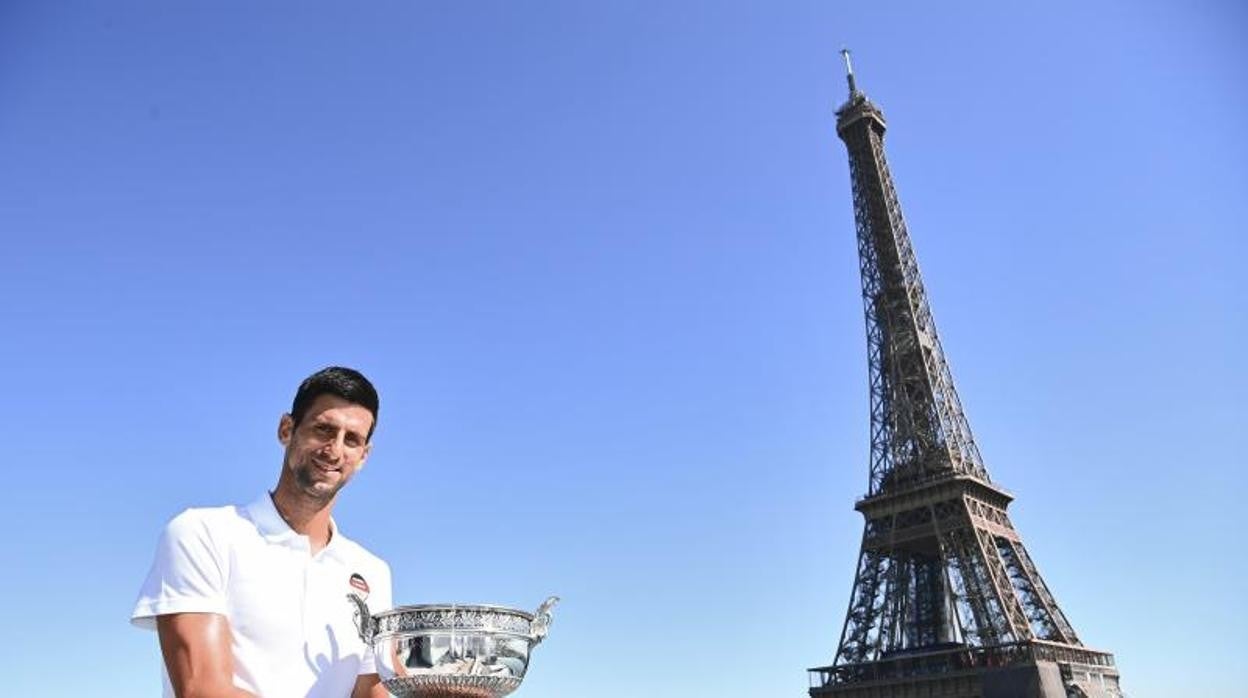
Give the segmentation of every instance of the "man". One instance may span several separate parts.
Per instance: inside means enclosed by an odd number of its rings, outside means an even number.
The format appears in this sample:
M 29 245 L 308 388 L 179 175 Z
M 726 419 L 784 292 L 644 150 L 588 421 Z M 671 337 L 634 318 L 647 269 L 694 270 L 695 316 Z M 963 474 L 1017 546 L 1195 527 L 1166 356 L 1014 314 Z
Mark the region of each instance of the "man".
M 380 403 L 374 387 L 362 374 L 349 368 L 330 367 L 311 375 L 299 386 L 290 412 L 280 418 L 277 435 L 285 454 L 276 487 L 248 506 L 188 509 L 167 525 L 131 619 L 135 625 L 156 629 L 165 664 L 165 698 L 385 698 L 371 651 L 355 631 L 350 591 L 365 597 L 374 611 L 391 607 L 391 577 L 387 564 L 341 534 L 330 514 L 340 489 L 365 465 Z

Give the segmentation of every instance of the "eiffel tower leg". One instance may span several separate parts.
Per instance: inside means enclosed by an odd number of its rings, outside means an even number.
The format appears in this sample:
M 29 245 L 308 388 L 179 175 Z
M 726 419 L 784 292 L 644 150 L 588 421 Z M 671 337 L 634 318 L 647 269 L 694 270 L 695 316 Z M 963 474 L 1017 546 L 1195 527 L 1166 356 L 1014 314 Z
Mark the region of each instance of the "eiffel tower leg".
M 1022 606 L 1007 574 L 995 537 L 988 531 L 977 526 L 973 530 L 977 545 L 975 549 L 980 556 L 987 574 L 987 580 L 991 587 L 993 600 L 1000 611 L 998 615 L 1003 625 L 1003 639 L 1010 641 L 1022 641 L 1035 638 Z
M 911 625 L 913 632 L 908 644 L 912 647 L 925 647 L 949 642 L 951 637 L 947 607 L 948 594 L 943 571 L 943 562 L 939 557 L 921 556 L 915 559 L 915 588 L 913 621 Z
M 909 561 L 903 557 L 889 554 L 890 559 L 888 565 L 889 570 L 884 591 L 884 601 L 880 621 L 880 635 L 879 646 L 881 652 L 888 652 L 898 648 L 901 643 L 899 636 L 904 626 L 904 618 L 908 593 L 909 571 Z
M 861 552 L 842 636 L 836 657 L 835 664 L 856 664 L 879 656 L 880 630 L 878 622 L 884 600 L 883 585 L 890 569 L 890 558 L 879 551 L 870 549 L 864 546 Z
M 1070 644 L 1080 644 L 1077 636 L 1049 591 L 1021 541 L 1017 539 L 998 539 L 1003 558 L 1031 619 L 1042 639 Z
M 944 615 L 947 619 L 941 641 L 948 642 L 963 643 L 967 642 L 967 630 L 962 619 L 964 614 L 969 615 L 969 605 L 965 612 L 962 606 L 966 604 L 964 593 L 954 581 L 954 561 L 944 537 L 940 536 L 938 540 L 938 548 L 944 587 L 946 591 Z
M 950 569 L 957 581 L 956 589 L 959 597 L 971 612 L 971 617 L 963 620 L 962 625 L 965 629 L 967 619 L 973 628 L 969 634 L 969 639 L 980 645 L 994 645 L 1000 643 L 1000 634 L 988 605 L 988 598 L 982 578 L 974 563 L 974 555 L 970 550 L 966 540 L 966 530 L 962 528 L 945 531 L 942 537 L 942 547 L 947 550 L 953 564 Z

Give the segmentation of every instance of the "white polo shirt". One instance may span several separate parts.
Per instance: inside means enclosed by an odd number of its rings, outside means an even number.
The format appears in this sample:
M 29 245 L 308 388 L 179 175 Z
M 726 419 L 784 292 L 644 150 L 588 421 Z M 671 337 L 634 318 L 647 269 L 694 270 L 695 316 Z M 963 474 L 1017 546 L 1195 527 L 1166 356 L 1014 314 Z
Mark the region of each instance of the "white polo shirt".
M 354 607 L 347 598 L 349 591 L 365 596 L 373 613 L 392 606 L 390 569 L 386 563 L 343 535 L 331 520 L 332 535 L 327 547 L 312 556 L 309 539 L 293 531 L 279 515 L 268 493 L 248 506 L 188 509 L 169 522 L 158 545 L 154 563 L 141 589 L 131 620 L 136 626 L 155 629 L 155 616 L 188 612 L 204 612 L 224 615 L 231 625 L 235 686 L 265 698 L 349 698 L 358 674 L 376 673 L 373 655 L 360 639 L 353 621 Z M 174 696 L 166 670 L 163 683 L 165 698 Z

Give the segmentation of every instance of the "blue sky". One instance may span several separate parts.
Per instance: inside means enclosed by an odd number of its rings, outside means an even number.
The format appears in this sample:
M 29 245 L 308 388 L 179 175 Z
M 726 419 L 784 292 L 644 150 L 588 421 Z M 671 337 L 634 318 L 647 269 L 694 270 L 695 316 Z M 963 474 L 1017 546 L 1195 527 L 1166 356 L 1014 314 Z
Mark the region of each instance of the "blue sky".
M 860 85 L 886 112 L 886 145 L 946 351 L 989 472 L 1018 497 L 1011 514 L 1054 593 L 1086 644 L 1115 652 L 1131 697 L 1248 695 L 1242 666 L 1244 449 L 1245 224 L 1248 212 L 1248 12 L 1235 2 L 862 3 L 834 2 L 251 3 L 10 2 L 0 5 L 0 354 L 10 398 L 0 403 L 7 448 L 9 575 L 0 576 L 0 611 L 15 637 L 3 662 L 12 695 L 67 695 L 132 696 L 157 694 L 156 641 L 125 623 L 163 521 L 186 507 L 248 501 L 275 482 L 280 454 L 274 430 L 300 378 L 329 363 L 359 366 L 380 386 L 383 407 L 373 458 L 337 508 L 342 529 L 392 562 L 397 600 L 487 602 L 530 607 L 552 592 L 565 598 L 520 696 L 803 696 L 807 667 L 829 663 L 839 636 L 863 523 L 851 504 L 866 491 L 868 438 L 865 344 L 845 153 L 831 114 L 846 93 L 837 50 L 852 46 Z

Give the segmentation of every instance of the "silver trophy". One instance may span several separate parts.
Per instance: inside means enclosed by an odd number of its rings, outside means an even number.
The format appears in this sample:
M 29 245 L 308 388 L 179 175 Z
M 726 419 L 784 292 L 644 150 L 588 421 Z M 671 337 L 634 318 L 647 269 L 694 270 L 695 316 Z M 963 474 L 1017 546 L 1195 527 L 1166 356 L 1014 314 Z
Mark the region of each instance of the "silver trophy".
M 551 621 L 550 609 L 560 600 L 553 596 L 545 600 L 533 614 L 499 606 L 447 604 L 401 606 L 372 616 L 362 597 L 352 593 L 347 596 L 356 607 L 355 622 L 361 638 L 373 650 L 379 675 L 385 688 L 395 696 L 411 698 L 501 698 L 518 688 L 527 670 L 531 649 L 545 638 Z

